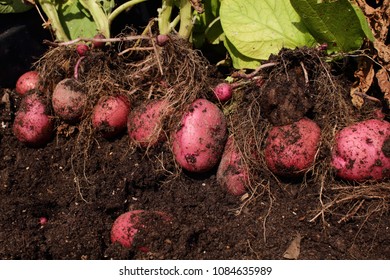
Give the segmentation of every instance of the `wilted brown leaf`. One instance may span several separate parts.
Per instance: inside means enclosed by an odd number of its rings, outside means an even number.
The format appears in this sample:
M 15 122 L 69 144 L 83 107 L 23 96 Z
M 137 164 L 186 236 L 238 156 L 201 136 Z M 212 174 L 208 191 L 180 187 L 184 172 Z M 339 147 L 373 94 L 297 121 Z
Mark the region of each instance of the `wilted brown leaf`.
M 357 80 L 350 90 L 350 94 L 352 98 L 352 102 L 355 107 L 361 108 L 364 103 L 364 99 L 363 97 L 371 86 L 373 82 L 375 74 L 372 60 L 366 57 L 361 57 L 359 60 L 359 64 L 358 68 L 353 75 L 357 78 Z
M 283 258 L 288 259 L 292 259 L 297 260 L 300 254 L 300 245 L 302 237 L 301 236 L 298 232 L 297 235 L 292 241 L 286 251 L 284 252 L 283 257 Z
M 375 38 L 374 47 L 377 50 L 379 59 L 382 63 L 388 65 L 390 62 L 390 48 L 386 44 L 387 35 L 389 31 L 390 23 L 390 9 L 389 0 L 383 1 L 382 5 L 375 8 L 368 5 L 365 0 L 355 0 L 364 13 L 365 14 Z M 387 66 L 388 71 L 389 70 L 389 66 Z
M 376 74 L 376 78 L 378 82 L 378 86 L 379 86 L 383 94 L 384 94 L 384 98 L 387 99 L 387 100 L 390 105 L 390 78 L 388 73 L 386 69 L 382 68 Z

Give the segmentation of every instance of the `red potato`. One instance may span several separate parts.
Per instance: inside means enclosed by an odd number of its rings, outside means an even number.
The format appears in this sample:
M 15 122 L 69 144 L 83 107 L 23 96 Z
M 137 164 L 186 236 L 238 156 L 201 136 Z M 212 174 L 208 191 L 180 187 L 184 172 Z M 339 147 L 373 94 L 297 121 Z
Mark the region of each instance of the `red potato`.
M 113 96 L 105 96 L 101 98 L 95 106 L 93 110 L 92 117 L 92 125 L 103 137 L 107 138 L 111 138 L 116 136 L 126 130 L 127 124 L 127 120 L 130 110 L 130 103 L 127 97 L 120 95 Z
M 161 47 L 165 46 L 170 39 L 168 35 L 164 34 L 159 34 L 158 36 L 157 34 L 156 41 L 157 45 Z
M 145 148 L 154 146 L 159 143 L 165 140 L 166 136 L 162 130 L 162 118 L 169 108 L 169 103 L 165 100 L 155 100 L 140 106 L 130 113 L 127 124 L 129 137 L 135 143 Z
M 102 49 L 106 44 L 106 42 L 102 41 L 99 40 L 106 39 L 106 38 L 103 34 L 99 33 L 97 34 L 93 37 L 93 39 L 97 39 L 92 41 L 92 47 L 95 48 Z
M 153 228 L 153 223 L 149 222 L 155 220 L 156 220 L 158 224 L 163 223 L 168 223 L 171 219 L 166 213 L 157 211 L 137 210 L 134 210 L 121 214 L 114 222 L 111 229 L 111 242 L 120 244 L 126 248 L 130 248 L 133 246 L 134 240 L 137 234 L 141 231 L 147 232 L 148 230 L 152 230 L 156 231 L 159 228 Z M 148 244 L 137 244 L 141 246 L 137 248 L 142 251 L 148 251 Z
M 267 166 L 274 174 L 282 176 L 298 176 L 304 173 L 313 165 L 320 141 L 321 135 L 320 127 L 313 121 L 306 118 L 304 118 L 294 123 L 289 125 L 273 127 L 269 132 L 266 141 L 266 145 L 264 153 Z
M 226 120 L 221 110 L 213 103 L 205 99 L 196 99 L 191 105 L 186 113 L 182 117 L 179 129 L 173 135 L 173 153 L 178 164 L 183 168 L 191 172 L 204 172 L 209 171 L 217 165 L 222 155 L 227 137 L 227 127 Z
M 356 181 L 375 180 L 382 180 L 390 177 L 390 154 L 389 150 L 390 134 L 390 123 L 383 120 L 372 119 L 356 123 L 341 130 L 336 134 L 331 163 L 336 171 L 336 176 L 346 180 Z
M 243 162 L 242 155 L 235 145 L 234 139 L 231 135 L 227 141 L 222 157 L 217 170 L 216 176 L 218 183 L 230 193 L 239 196 L 244 194 L 249 183 L 249 173 L 248 166 Z
M 81 57 L 87 55 L 88 51 L 89 53 L 89 49 L 88 45 L 84 44 L 79 44 L 76 46 L 76 50 L 80 57 L 81 55 Z
M 46 144 L 51 140 L 54 128 L 52 120 L 48 114 L 48 108 L 43 100 L 35 93 L 24 96 L 19 109 L 16 114 L 15 119 L 13 125 L 13 132 L 16 137 L 20 142 L 24 143 L 29 146 L 37 147 L 42 146 Z
M 233 87 L 231 84 L 225 83 L 219 83 L 214 89 L 214 93 L 217 99 L 221 102 L 226 102 L 230 100 L 232 98 L 233 94 Z
M 83 114 L 87 102 L 87 98 L 86 94 L 82 92 L 82 86 L 74 79 L 68 78 L 59 82 L 56 86 L 53 93 L 52 98 L 52 104 L 55 114 L 64 120 L 72 123 L 80 121 Z
M 29 91 L 38 88 L 40 80 L 39 73 L 36 71 L 28 71 L 19 77 L 16 83 L 16 86 L 15 90 L 18 94 L 23 95 L 24 95 Z

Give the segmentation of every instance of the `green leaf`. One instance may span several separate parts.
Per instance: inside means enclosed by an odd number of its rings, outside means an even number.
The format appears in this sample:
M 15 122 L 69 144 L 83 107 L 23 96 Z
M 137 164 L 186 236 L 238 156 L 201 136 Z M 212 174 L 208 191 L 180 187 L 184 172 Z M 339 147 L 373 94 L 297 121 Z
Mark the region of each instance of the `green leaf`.
M 247 0 L 243 1 L 239 0 L 221 0 L 220 16 L 223 30 L 233 46 L 243 55 L 250 58 L 265 60 L 272 54 L 277 54 L 281 48 L 292 48 L 306 46 L 312 46 L 316 43 L 313 37 L 309 33 L 306 27 L 301 21 L 300 17 L 295 11 L 291 5 L 289 0 Z
M 260 61 L 246 56 L 239 52 L 235 47 L 230 41 L 229 39 L 225 37 L 224 44 L 225 47 L 228 51 L 232 60 L 233 66 L 234 68 L 239 69 L 253 69 L 257 68 L 260 64 Z
M 358 49 L 362 46 L 363 40 L 366 36 L 365 32 L 362 28 L 362 24 L 355 9 L 348 0 L 291 0 L 291 4 L 301 17 L 306 26 L 319 43 L 328 43 L 328 52 L 335 52 L 339 51 L 346 52 Z
M 357 15 L 360 21 L 361 27 L 366 36 L 369 40 L 373 42 L 375 39 L 375 38 L 369 26 L 366 18 L 364 14 L 360 8 L 359 7 L 359 6 L 353 3 L 351 3 L 352 7 L 354 8 Z
M 27 11 L 33 8 L 33 5 L 29 4 L 25 4 L 22 0 L 0 0 L 0 14 L 11 13 L 19 13 Z
M 218 18 L 214 20 L 214 21 L 210 23 L 208 27 L 205 31 L 205 36 L 207 40 L 210 44 L 218 44 L 223 41 L 225 36 L 224 36 L 221 24 L 219 18 Z
M 204 0 L 203 2 L 204 12 L 200 14 L 197 12 L 194 13 L 194 26 L 192 36 L 192 42 L 196 48 L 200 48 L 206 43 L 217 44 L 221 41 L 219 37 L 223 34 L 222 28 L 218 19 L 219 13 L 219 8 L 220 4 L 219 0 Z
M 70 39 L 75 39 L 79 37 L 83 37 L 92 38 L 98 32 L 96 24 L 90 14 L 87 14 L 87 12 L 78 0 L 68 0 L 58 5 L 57 11 L 61 22 L 65 32 Z
M 214 17 L 218 17 L 219 16 L 220 0 L 205 0 L 204 2 L 203 0 L 205 11 L 209 10 L 214 16 Z

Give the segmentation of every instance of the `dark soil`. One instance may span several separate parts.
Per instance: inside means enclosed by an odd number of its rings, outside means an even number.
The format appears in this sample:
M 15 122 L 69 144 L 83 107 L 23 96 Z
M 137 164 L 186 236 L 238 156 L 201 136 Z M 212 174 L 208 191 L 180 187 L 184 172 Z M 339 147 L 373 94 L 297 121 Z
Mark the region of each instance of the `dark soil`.
M 312 102 L 310 93 L 313 89 L 305 82 L 303 71 L 301 66 L 296 66 L 288 71 L 287 75 L 273 75 L 272 78 L 268 80 L 264 87 L 263 91 L 265 92 L 263 100 L 261 103 L 261 108 L 264 116 L 274 125 L 278 125 L 278 126 L 290 124 L 303 118 L 312 107 Z
M 355 215 L 349 220 L 338 222 L 353 205 L 342 205 L 325 215 L 325 224 L 321 218 L 310 221 L 319 212 L 319 186 L 302 186 L 300 182 L 289 182 L 283 185 L 272 182 L 269 193 L 253 198 L 237 216 L 237 210 L 241 205 L 240 199 L 228 194 L 217 184 L 214 171 L 199 177 L 185 173 L 175 176 L 168 174 L 172 167 L 168 160 L 164 170 L 159 170 L 152 152 L 146 157 L 143 152 L 130 150 L 127 135 L 111 141 L 97 137 L 92 143 L 87 157 L 74 158 L 74 147 L 78 145 L 77 138 L 59 135 L 44 148 L 30 148 L 17 141 L 11 129 L 15 107 L 6 107 L 3 102 L 0 109 L 0 259 L 283 259 L 284 251 L 298 234 L 302 236 L 299 259 L 390 259 L 390 211 L 373 211 L 371 215 Z M 157 229 L 142 233 L 138 238 L 137 246 L 127 249 L 110 242 L 110 232 L 113 221 L 121 214 L 132 209 L 159 210 L 167 213 L 173 218 L 169 224 L 160 224 Z M 1 96 L 9 92 L 12 102 L 17 95 L 12 91 L 2 89 Z M 47 217 L 47 223 L 42 223 L 40 217 Z M 327 195 L 337 192 L 327 189 Z M 161 151 L 167 148 L 162 146 L 157 148 Z

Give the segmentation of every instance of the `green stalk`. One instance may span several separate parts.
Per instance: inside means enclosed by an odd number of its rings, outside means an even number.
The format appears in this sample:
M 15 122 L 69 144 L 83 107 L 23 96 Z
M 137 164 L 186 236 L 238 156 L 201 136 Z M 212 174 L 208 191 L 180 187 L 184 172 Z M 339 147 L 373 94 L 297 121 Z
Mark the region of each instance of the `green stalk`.
M 64 30 L 60 20 L 56 9 L 54 3 L 49 0 L 38 0 L 38 2 L 44 12 L 48 18 L 51 26 L 55 34 L 56 39 L 60 41 L 68 41 L 69 39 Z
M 159 15 L 158 16 L 158 22 L 159 30 L 160 34 L 169 34 L 171 30 L 170 22 L 174 1 L 172 0 L 163 0 L 162 2 L 162 6 L 158 11 Z
M 97 27 L 99 33 L 103 34 L 106 38 L 110 38 L 110 29 L 108 17 L 106 13 L 104 11 L 101 5 L 95 0 L 79 0 L 82 5 L 90 12 Z
M 119 14 L 128 9 L 130 9 L 135 5 L 146 1 L 148 0 L 131 0 L 121 5 L 114 10 L 108 17 L 108 25 L 111 26 L 112 22 Z
M 180 24 L 179 33 L 178 31 L 179 36 L 187 40 L 189 39 L 192 33 L 193 26 L 192 15 L 192 6 L 189 0 L 180 0 L 179 8 L 180 10 Z

